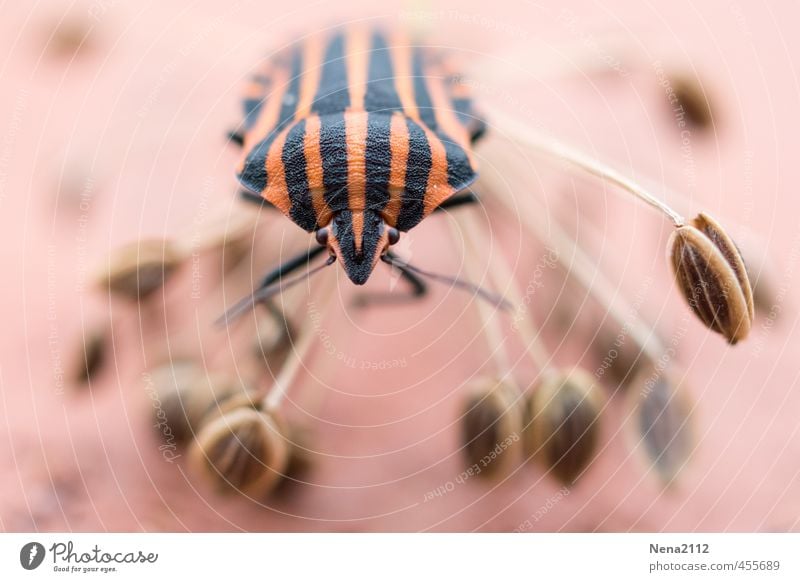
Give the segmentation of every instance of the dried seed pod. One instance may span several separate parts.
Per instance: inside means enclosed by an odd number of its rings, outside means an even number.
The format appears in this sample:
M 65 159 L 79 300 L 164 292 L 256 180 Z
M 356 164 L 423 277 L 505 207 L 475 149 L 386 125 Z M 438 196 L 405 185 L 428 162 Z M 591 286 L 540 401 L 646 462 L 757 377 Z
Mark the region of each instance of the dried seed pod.
M 671 80 L 671 84 L 677 104 L 679 104 L 685 116 L 686 121 L 696 128 L 701 130 L 705 130 L 711 128 L 714 122 L 711 106 L 702 86 L 695 79 L 687 77 L 678 77 Z M 675 113 L 675 105 L 673 105 L 673 113 Z
M 680 227 L 672 234 L 669 244 L 670 261 L 678 284 L 693 311 L 707 327 L 722 334 L 732 345 L 748 335 L 753 321 L 754 311 L 752 291 L 741 254 L 731 239 L 717 222 L 701 212 L 690 224 Z
M 87 384 L 99 371 L 105 362 L 108 345 L 108 329 L 99 327 L 94 329 L 90 329 L 83 337 L 79 338 L 80 343 L 73 369 L 73 381 L 79 384 Z
M 205 418 L 216 414 L 230 402 L 236 400 L 238 406 L 243 406 L 245 402 L 236 399 L 250 400 L 250 391 L 238 382 L 236 378 L 225 375 L 209 375 L 199 366 L 191 361 L 176 361 L 154 369 L 147 376 L 148 385 L 152 386 L 153 411 L 157 428 L 166 441 L 172 436 L 177 442 L 186 442 L 199 431 Z
M 97 277 L 98 286 L 109 289 L 111 293 L 136 301 L 142 300 L 162 286 L 184 261 L 186 255 L 171 240 L 157 239 L 149 239 L 132 242 L 116 249 L 107 260 L 107 266 Z
M 468 466 L 475 469 L 477 475 L 490 478 L 501 476 L 508 473 L 510 469 L 517 460 L 515 452 L 520 441 L 523 424 L 520 391 L 508 381 L 498 381 L 492 378 L 483 378 L 476 381 L 464 405 L 461 420 L 461 426 L 463 449 Z
M 527 423 L 524 438 L 526 452 L 550 471 L 558 480 L 567 485 L 572 484 L 584 471 L 594 458 L 599 440 L 599 421 L 604 402 L 601 389 L 590 375 L 580 370 L 574 370 L 564 374 L 554 374 L 544 379 L 529 396 L 526 408 Z
M 680 471 L 686 464 L 695 446 L 694 435 L 691 422 L 691 414 L 693 406 L 685 390 L 680 390 L 670 381 L 670 377 L 652 368 L 642 372 L 637 378 L 631 391 L 631 406 L 633 410 L 630 425 L 635 448 L 642 451 L 649 467 L 654 468 L 660 479 L 666 484 L 672 483 Z
M 647 367 L 650 362 L 647 349 L 636 341 L 625 327 L 621 328 L 608 324 L 603 326 L 592 343 L 591 348 L 597 362 L 595 375 L 613 389 L 622 388 L 627 388 L 643 367 Z M 660 339 L 654 338 L 653 343 L 660 343 Z
M 246 494 L 262 496 L 270 492 L 279 481 L 285 470 L 288 459 L 288 444 L 275 418 L 264 412 L 251 408 L 239 408 L 218 416 L 204 425 L 192 446 L 189 457 L 192 468 L 220 490 L 227 491 L 232 489 Z

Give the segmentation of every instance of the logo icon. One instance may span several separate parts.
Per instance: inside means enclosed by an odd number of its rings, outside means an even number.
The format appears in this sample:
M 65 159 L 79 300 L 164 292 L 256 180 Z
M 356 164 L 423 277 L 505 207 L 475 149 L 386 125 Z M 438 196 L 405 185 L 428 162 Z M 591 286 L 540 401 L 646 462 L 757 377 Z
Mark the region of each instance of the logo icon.
M 20 552 L 20 562 L 23 568 L 27 570 L 33 570 L 40 566 L 45 557 L 45 549 L 43 545 L 37 542 L 29 542 L 23 546 Z

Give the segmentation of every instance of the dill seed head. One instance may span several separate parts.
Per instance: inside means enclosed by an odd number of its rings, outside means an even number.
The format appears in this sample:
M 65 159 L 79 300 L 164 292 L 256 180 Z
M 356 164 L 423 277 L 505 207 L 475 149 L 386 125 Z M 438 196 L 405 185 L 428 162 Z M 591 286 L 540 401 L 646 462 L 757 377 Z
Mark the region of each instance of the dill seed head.
M 534 388 L 528 399 L 526 410 L 527 423 L 524 438 L 526 452 L 544 466 L 561 482 L 567 485 L 572 484 L 583 472 L 594 458 L 599 440 L 599 421 L 604 402 L 601 389 L 590 375 L 583 371 L 574 370 L 567 373 L 550 375 Z
M 251 408 L 238 408 L 220 415 L 204 424 L 190 450 L 189 457 L 192 468 L 220 491 L 234 490 L 250 495 L 262 496 L 270 492 L 283 475 L 288 461 L 289 449 L 287 441 L 275 418 L 264 412 Z
M 507 474 L 517 460 L 515 452 L 521 439 L 523 423 L 520 394 L 517 388 L 511 383 L 490 378 L 483 378 L 476 381 L 464 405 L 461 420 L 463 451 L 469 467 L 478 467 L 480 476 L 492 478 Z
M 732 345 L 748 335 L 753 321 L 754 311 L 752 290 L 741 254 L 731 239 L 718 223 L 704 213 L 700 213 L 690 224 L 678 228 L 671 236 L 669 246 L 670 260 L 678 285 L 691 308 L 707 327 L 722 334 Z
M 161 239 L 147 239 L 126 244 L 112 252 L 107 261 L 108 267 L 96 276 L 98 286 L 109 289 L 111 293 L 134 301 L 142 300 L 161 287 L 179 268 L 186 256 L 173 241 Z
M 236 378 L 220 374 L 208 375 L 204 369 L 192 361 L 176 361 L 154 369 L 149 374 L 149 379 L 158 398 L 158 406 L 154 406 L 156 425 L 163 436 L 172 435 L 177 442 L 186 442 L 199 431 L 204 419 L 216 415 L 232 401 L 242 398 L 250 399 L 248 389 L 240 384 Z M 169 427 L 168 431 L 164 431 L 164 426 Z
M 636 444 L 643 452 L 649 467 L 653 468 L 665 484 L 672 483 L 686 463 L 695 445 L 691 421 L 692 402 L 688 400 L 685 391 L 677 389 L 668 376 L 651 368 L 638 375 L 631 392 L 632 420 L 633 437 Z

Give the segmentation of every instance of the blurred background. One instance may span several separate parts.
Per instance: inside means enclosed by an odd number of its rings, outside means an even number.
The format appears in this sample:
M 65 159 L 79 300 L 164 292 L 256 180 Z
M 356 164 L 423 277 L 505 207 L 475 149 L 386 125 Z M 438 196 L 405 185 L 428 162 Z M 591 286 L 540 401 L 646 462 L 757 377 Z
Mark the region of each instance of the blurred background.
M 3 5 L 0 21 L 0 212 L 3 334 L 0 338 L 0 528 L 7 531 L 696 531 L 784 531 L 800 529 L 800 454 L 796 294 L 800 236 L 797 199 L 799 114 L 797 7 L 794 2 L 575 2 L 422 2 L 132 2 L 127 0 L 51 1 Z M 285 413 L 306 432 L 310 466 L 301 482 L 268 499 L 216 494 L 188 471 L 184 451 L 165 456 L 143 372 L 167 358 L 189 354 L 233 374 L 244 351 L 210 323 L 284 255 L 307 244 L 305 235 L 285 218 L 261 213 L 255 250 L 224 297 L 219 292 L 220 256 L 202 255 L 147 306 L 124 304 L 94 284 L 111 249 L 142 238 L 190 238 L 216 215 L 227 216 L 237 208 L 235 170 L 239 154 L 224 137 L 240 120 L 240 97 L 248 77 L 263 56 L 312 31 L 360 19 L 412 29 L 459 58 L 492 130 L 491 110 L 498 110 L 582 148 L 649 184 L 688 217 L 704 210 L 721 219 L 742 248 L 762 299 L 749 339 L 732 348 L 696 321 L 674 289 L 664 256 L 671 226 L 651 210 L 601 184 L 547 164 L 519 165 L 531 178 L 510 186 L 514 197 L 535 197 L 548 221 L 556 221 L 589 252 L 597 272 L 609 279 L 618 309 L 630 307 L 672 346 L 669 364 L 691 416 L 691 436 L 673 479 L 665 483 L 629 418 L 636 389 L 618 389 L 604 377 L 605 402 L 596 458 L 568 490 L 541 465 L 525 458 L 499 478 L 457 480 L 465 466 L 460 423 L 467 381 L 488 372 L 488 352 L 470 295 L 439 286 L 421 303 L 383 309 L 352 310 L 352 288 L 338 267 L 318 276 L 333 283 L 315 356 L 306 360 Z M 492 231 L 491 251 L 504 253 L 521 287 L 540 281 L 526 315 L 539 322 L 551 366 L 596 368 L 619 329 L 604 307 L 557 266 L 538 266 L 544 246 L 488 202 L 479 217 Z M 420 266 L 445 273 L 463 272 L 467 251 L 451 229 L 457 214 L 429 218 L 403 240 L 402 254 Z M 103 365 L 88 383 L 75 380 L 85 344 L 99 334 L 105 344 Z M 668 99 L 675 86 L 687 87 L 687 101 L 710 105 L 713 123 L 699 110 L 685 127 Z M 503 141 L 476 148 L 486 174 L 503 175 Z M 516 352 L 514 376 L 523 388 L 535 380 L 537 370 Z M 397 283 L 384 272 L 369 283 L 374 291 Z

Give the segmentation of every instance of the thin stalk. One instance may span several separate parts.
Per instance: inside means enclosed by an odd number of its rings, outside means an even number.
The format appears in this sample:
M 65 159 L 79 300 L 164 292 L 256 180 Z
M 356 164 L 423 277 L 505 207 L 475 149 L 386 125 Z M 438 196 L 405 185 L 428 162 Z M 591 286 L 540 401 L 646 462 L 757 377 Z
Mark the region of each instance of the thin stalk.
M 558 260 L 567 272 L 587 290 L 607 311 L 610 316 L 619 324 L 627 328 L 630 336 L 643 352 L 655 362 L 663 352 L 663 347 L 651 327 L 638 317 L 632 307 L 622 304 L 614 285 L 597 269 L 597 265 L 579 245 L 561 227 L 556 221 L 551 221 L 547 224 L 539 217 L 546 216 L 545 209 L 540 207 L 524 209 L 520 212 L 508 195 L 508 188 L 496 182 L 495 177 L 490 174 L 484 177 L 491 191 L 492 200 L 497 200 L 511 213 L 519 218 L 526 229 L 534 236 L 543 242 L 552 244 L 556 251 Z
M 612 183 L 658 210 L 670 219 L 677 228 L 685 225 L 685 219 L 665 202 L 636 182 L 610 166 L 592 156 L 559 141 L 533 128 L 524 125 L 497 110 L 493 110 L 491 114 L 491 120 L 499 122 L 501 129 L 509 135 L 511 140 L 529 148 L 540 154 L 558 161 L 563 161 L 584 172 Z
M 287 395 L 289 390 L 295 382 L 303 366 L 304 362 L 310 353 L 318 336 L 312 326 L 302 326 L 305 328 L 301 331 L 298 341 L 294 344 L 292 349 L 276 377 L 272 386 L 263 398 L 262 404 L 265 411 L 274 411 L 278 409 Z M 330 299 L 333 295 L 328 292 L 335 278 L 333 273 L 329 273 L 329 277 L 325 280 L 316 282 L 312 290 L 312 295 Z
M 507 375 L 511 370 L 511 365 L 504 337 L 498 320 L 495 316 L 496 309 L 479 297 L 475 302 L 488 348 L 500 375 Z M 468 229 L 459 229 L 455 222 L 450 221 L 449 225 L 455 238 L 463 237 L 467 246 L 464 262 L 467 274 L 476 283 L 481 274 L 477 262 L 479 255 L 478 246 L 473 239 L 475 233 L 470 233 Z
M 521 318 L 517 323 L 516 329 L 522 341 L 526 347 L 526 351 L 540 371 L 545 372 L 549 370 L 552 359 L 540 338 L 542 336 L 528 318 Z M 489 263 L 489 273 L 492 284 L 498 288 L 503 288 L 507 297 L 516 305 L 522 305 L 523 301 L 522 296 L 504 257 L 499 253 Z M 468 244 L 468 253 L 478 257 L 481 252 L 480 240 L 486 240 L 487 234 L 480 223 L 471 212 L 467 211 L 458 217 L 463 226 L 463 235 Z M 498 320 L 492 316 L 490 324 L 497 329 L 496 334 L 502 337 Z

